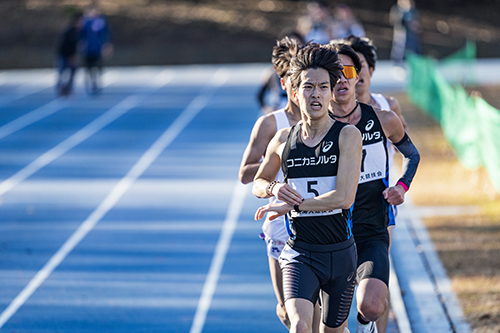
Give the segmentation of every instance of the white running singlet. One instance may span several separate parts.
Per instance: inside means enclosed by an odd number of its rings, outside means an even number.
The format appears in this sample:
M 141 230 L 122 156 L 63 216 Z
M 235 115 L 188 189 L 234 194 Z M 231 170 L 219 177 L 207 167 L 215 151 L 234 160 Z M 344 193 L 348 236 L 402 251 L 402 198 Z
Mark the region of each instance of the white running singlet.
M 281 216 L 274 220 L 270 221 L 268 217 L 269 212 L 262 226 L 262 230 L 265 236 L 265 240 L 267 245 L 267 252 L 269 256 L 277 260 L 279 257 L 289 237 L 285 223 L 285 216 Z M 281 129 L 290 127 L 290 125 L 285 109 L 280 109 L 272 113 L 276 119 L 277 131 L 281 130 Z M 282 183 L 284 182 L 284 176 L 281 167 L 276 178 L 276 180 Z M 271 197 L 268 202 L 273 203 L 280 201 L 275 197 Z
M 370 93 L 372 97 L 382 110 L 391 110 L 389 103 L 385 97 L 381 94 Z M 393 163 L 393 159 L 396 151 L 393 144 L 388 140 L 387 139 L 388 157 L 388 165 L 390 170 L 391 168 Z M 393 184 L 393 182 L 390 174 L 390 184 Z

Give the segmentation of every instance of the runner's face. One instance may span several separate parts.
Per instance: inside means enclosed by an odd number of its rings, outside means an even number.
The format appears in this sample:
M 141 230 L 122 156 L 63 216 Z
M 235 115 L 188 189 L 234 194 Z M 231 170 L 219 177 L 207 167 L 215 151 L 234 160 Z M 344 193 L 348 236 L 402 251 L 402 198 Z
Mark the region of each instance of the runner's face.
M 369 67 L 365 57 L 362 53 L 358 52 L 357 53 L 360 59 L 362 66 L 362 68 L 359 74 L 359 80 L 357 84 L 356 85 L 356 91 L 358 94 L 362 94 L 364 92 L 369 91 L 369 90 L 371 83 L 371 78 L 373 70 Z
M 334 101 L 340 104 L 348 103 L 352 100 L 355 100 L 356 96 L 356 92 L 355 88 L 357 83 L 359 79 L 359 74 L 355 77 L 350 79 L 346 79 L 342 73 L 334 88 L 333 95 Z M 355 66 L 352 60 L 350 57 L 343 54 L 339 54 L 339 59 L 342 65 Z
M 325 115 L 328 111 L 328 107 L 331 100 L 331 96 L 330 80 L 328 72 L 322 68 L 318 68 L 316 69 L 310 69 L 306 70 L 301 73 L 301 82 L 297 92 L 294 95 L 297 100 L 301 110 L 307 117 L 312 119 Z

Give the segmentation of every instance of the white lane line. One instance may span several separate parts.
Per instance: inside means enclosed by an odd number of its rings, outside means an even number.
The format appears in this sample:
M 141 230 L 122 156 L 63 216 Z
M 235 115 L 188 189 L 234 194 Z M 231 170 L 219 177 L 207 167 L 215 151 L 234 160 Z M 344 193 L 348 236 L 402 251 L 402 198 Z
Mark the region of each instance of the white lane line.
M 393 263 L 391 256 L 389 256 L 390 262 L 390 277 L 389 282 L 391 305 L 392 308 L 396 317 L 397 325 L 400 333 L 412 333 L 411 326 L 408 317 L 406 309 L 402 296 L 402 294 L 397 276 L 394 268 Z
M 41 106 L 38 108 L 27 113 L 0 127 L 0 139 L 1 139 L 22 129 L 58 111 L 67 106 L 71 105 L 69 101 L 62 98 L 57 99 L 53 100 L 46 104 Z M 104 75 L 106 78 L 106 83 L 102 85 L 104 87 L 109 85 L 116 81 L 116 74 L 113 72 L 109 72 Z
M 65 101 L 58 99 L 52 101 L 10 122 L 0 127 L 0 139 L 1 139 L 21 129 L 58 111 L 69 104 Z
M 155 91 L 151 91 L 147 94 L 138 94 L 130 96 L 110 109 L 87 125 L 51 149 L 40 156 L 32 162 L 9 178 L 0 183 L 0 196 L 6 193 L 33 174 L 91 136 L 124 114 L 136 106 L 149 95 L 172 80 L 173 76 L 162 72 L 156 78 L 159 82 L 159 86 L 155 87 Z
M 51 87 L 54 86 L 56 75 L 56 73 L 52 73 L 48 75 L 45 75 L 33 82 L 23 84 L 17 88 L 13 93 L 6 96 L 2 96 L 0 99 L 0 106 L 2 106 L 19 99 L 21 99 L 29 95 L 34 94 L 38 92 Z M 4 83 L 8 80 L 4 77 Z M 52 83 L 46 83 L 50 81 Z
M 209 100 L 211 96 L 215 93 L 216 89 L 209 89 L 204 95 L 200 95 L 194 99 L 171 125 L 153 144 L 141 157 L 123 178 L 118 182 L 107 196 L 101 203 L 79 227 L 43 267 L 30 281 L 26 286 L 0 315 L 0 328 L 5 324 L 57 267 L 79 243 L 113 207 L 131 186 L 154 161 L 159 155 L 197 114 L 199 113 Z M 216 71 L 213 82 L 217 88 L 223 84 L 228 78 L 229 72 Z
M 191 328 L 189 333 L 201 333 L 203 329 L 208 311 L 211 305 L 212 301 L 218 282 L 219 277 L 232 239 L 246 195 L 248 191 L 248 187 L 237 181 L 233 191 L 232 199 L 228 208 L 228 210 L 214 254 L 211 264 L 202 292 Z
M 32 162 L 9 178 L 0 183 L 0 196 L 4 194 L 36 172 L 88 138 L 104 127 L 112 122 L 137 105 L 145 97 L 134 95 L 136 96 L 130 96 L 103 114 L 74 134 L 37 158 Z

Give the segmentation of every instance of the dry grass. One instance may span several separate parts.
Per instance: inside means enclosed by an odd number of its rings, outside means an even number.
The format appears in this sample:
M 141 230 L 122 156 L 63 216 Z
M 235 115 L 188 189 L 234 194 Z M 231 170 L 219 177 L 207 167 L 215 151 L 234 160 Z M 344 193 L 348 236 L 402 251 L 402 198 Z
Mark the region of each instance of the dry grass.
M 424 220 L 441 260 L 452 282 L 453 288 L 461 302 L 462 308 L 469 323 L 475 333 L 500 333 L 500 194 L 495 191 L 485 170 L 468 170 L 462 166 L 446 141 L 438 125 L 431 119 L 409 104 L 405 95 L 397 95 L 410 127 L 409 133 L 422 155 L 421 163 L 410 192 L 416 206 L 437 206 L 470 205 L 479 207 L 479 213 L 475 215 L 425 218 Z M 488 87 L 478 89 L 486 100 L 497 109 L 500 105 L 499 87 Z

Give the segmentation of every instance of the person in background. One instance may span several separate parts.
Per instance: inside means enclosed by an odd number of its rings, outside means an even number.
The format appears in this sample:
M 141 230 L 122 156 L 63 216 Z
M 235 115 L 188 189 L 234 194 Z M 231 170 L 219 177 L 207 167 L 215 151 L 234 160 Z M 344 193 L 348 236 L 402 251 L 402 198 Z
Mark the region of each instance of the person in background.
M 88 6 L 84 16 L 84 21 L 81 33 L 81 46 L 83 58 L 87 73 L 86 78 L 86 84 L 88 91 L 92 94 L 96 94 L 99 90 L 99 79 L 102 73 L 102 60 L 110 57 L 113 53 L 113 48 L 111 30 L 105 16 L 100 13 L 97 3 L 95 2 Z
M 419 15 L 413 0 L 398 0 L 396 4 L 391 8 L 390 15 L 390 20 L 393 26 L 394 31 L 393 36 L 393 43 L 391 51 L 391 58 L 395 63 L 400 63 L 404 60 L 406 52 L 412 52 L 416 54 L 421 54 L 421 48 L 419 35 L 421 30 L 419 22 Z
M 71 17 L 61 36 L 57 49 L 57 58 L 58 80 L 56 88 L 58 96 L 66 96 L 72 94 L 73 82 L 78 63 L 78 45 L 80 37 L 80 32 L 82 25 L 82 12 L 75 12 Z
M 363 37 L 365 36 L 365 31 L 362 25 L 356 18 L 352 12 L 351 8 L 345 4 L 338 4 L 334 9 L 333 21 L 332 26 L 332 34 L 331 32 L 332 39 L 342 39 L 347 37 L 351 35 Z
M 332 38 L 332 13 L 328 3 L 321 1 L 312 1 L 307 3 L 307 15 L 300 17 L 297 23 L 297 31 L 303 36 L 305 42 L 323 43 L 328 43 Z

